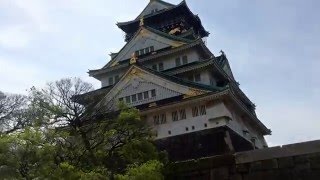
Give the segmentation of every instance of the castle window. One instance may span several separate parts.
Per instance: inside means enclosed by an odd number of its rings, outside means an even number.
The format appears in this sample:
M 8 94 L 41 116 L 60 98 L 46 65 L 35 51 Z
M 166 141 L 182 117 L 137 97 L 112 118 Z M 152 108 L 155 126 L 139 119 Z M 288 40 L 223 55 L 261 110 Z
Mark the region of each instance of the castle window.
M 156 90 L 154 89 L 152 90 L 151 91 L 151 97 L 155 97 L 156 95 Z
M 192 108 L 192 116 L 194 117 L 199 116 L 198 107 L 196 106 Z
M 113 77 L 109 77 L 109 85 L 113 85 L 114 84 Z
M 195 126 L 192 126 L 192 130 L 196 129 L 195 128 Z
M 206 115 L 206 106 L 205 105 L 201 105 L 200 108 L 200 115 Z
M 178 115 L 177 111 L 173 111 L 172 114 L 172 121 L 178 121 Z
M 130 96 L 126 96 L 125 99 L 126 99 L 126 103 L 130 103 L 131 101 L 130 100 Z
M 142 93 L 138 93 L 138 99 L 140 102 L 143 98 L 143 94 Z
M 154 124 L 155 125 L 159 125 L 160 124 L 159 115 L 155 115 L 153 116 Z
M 145 50 L 145 54 L 148 54 L 150 52 L 150 48 L 146 48 Z
M 160 63 L 159 64 L 159 71 L 163 71 L 164 70 L 164 66 L 162 62 Z
M 195 74 L 194 78 L 195 82 L 200 82 L 201 81 L 201 77 L 200 74 Z
M 152 9 L 151 11 L 151 15 L 152 14 L 158 11 L 157 7 L 156 9 Z
M 190 128 L 186 127 L 186 131 L 189 131 L 189 129 Z
M 119 75 L 116 75 L 115 78 L 115 82 L 118 82 L 119 80 Z
M 187 56 L 183 56 L 182 59 L 182 63 L 183 65 L 188 64 L 188 60 Z
M 154 48 L 155 47 L 151 46 L 149 47 L 135 51 L 135 55 L 140 56 L 146 54 L 147 54 L 154 51 Z
M 144 53 L 144 49 L 140 50 L 139 51 L 139 55 L 143 55 Z
M 186 113 L 185 109 L 182 109 L 179 111 L 180 115 L 180 120 L 182 120 L 186 119 Z
M 161 114 L 160 119 L 161 122 L 159 123 L 164 124 L 166 123 L 166 114 Z
M 175 62 L 177 67 L 180 66 L 181 66 L 180 57 L 177 57 L 175 60 Z
M 136 102 L 137 101 L 137 97 L 135 93 L 134 95 L 131 96 L 132 102 Z
M 155 70 L 157 70 L 157 65 L 155 64 L 156 65 L 152 65 L 152 69 Z
M 149 97 L 149 92 L 147 91 L 143 93 L 144 99 L 148 99 Z

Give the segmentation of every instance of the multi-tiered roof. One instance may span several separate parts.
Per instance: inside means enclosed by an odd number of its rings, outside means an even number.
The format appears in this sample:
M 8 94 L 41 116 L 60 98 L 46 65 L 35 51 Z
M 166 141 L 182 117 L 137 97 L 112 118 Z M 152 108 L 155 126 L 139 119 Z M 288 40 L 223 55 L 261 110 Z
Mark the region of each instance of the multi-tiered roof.
M 257 117 L 255 113 L 255 106 L 245 94 L 241 90 L 233 75 L 227 57 L 223 51 L 220 56 L 215 56 L 207 47 L 202 39 L 210 35 L 203 26 L 198 16 L 193 14 L 188 7 L 185 1 L 175 5 L 158 0 L 151 0 L 144 10 L 132 21 L 117 23 L 117 26 L 126 33 L 125 39 L 126 43 L 122 49 L 117 53 L 112 53 L 110 60 L 103 68 L 89 71 L 89 75 L 101 81 L 102 83 L 102 88 L 81 96 L 78 101 L 84 104 L 90 104 L 98 109 L 105 105 L 111 106 L 107 110 L 115 110 L 115 104 L 120 100 L 125 100 L 129 104 L 138 108 L 145 115 L 158 110 L 167 111 L 164 109 L 174 106 L 196 102 L 215 101 L 223 102 L 226 110 L 232 112 L 229 118 L 234 119 L 233 110 L 234 108 L 234 114 L 239 113 L 246 125 L 241 125 L 243 132 L 247 131 L 246 126 L 261 137 L 264 142 L 263 136 L 272 133 Z M 143 97 L 139 100 L 143 90 L 148 90 L 149 87 L 150 92 L 145 91 L 148 98 Z M 194 73 L 200 74 L 199 77 L 195 77 Z M 198 80 L 202 76 L 204 80 Z M 233 126 L 237 129 L 238 124 Z M 183 56 L 180 54 L 189 54 Z

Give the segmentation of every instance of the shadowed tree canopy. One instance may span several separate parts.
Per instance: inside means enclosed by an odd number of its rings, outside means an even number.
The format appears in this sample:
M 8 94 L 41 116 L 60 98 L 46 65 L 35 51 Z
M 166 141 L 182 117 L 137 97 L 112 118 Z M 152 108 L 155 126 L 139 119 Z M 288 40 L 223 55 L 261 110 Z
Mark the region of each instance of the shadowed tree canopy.
M 109 117 L 107 113 L 101 120 L 91 115 L 86 117 L 86 121 L 82 121 L 87 111 L 86 107 L 73 101 L 72 98 L 77 95 L 85 93 L 92 90 L 92 86 L 78 78 L 67 78 L 55 82 L 49 83 L 43 89 L 32 88 L 28 97 L 21 96 L 21 100 L 15 95 L 16 99 L 8 100 L 8 96 L 1 93 L 1 102 L 7 102 L 6 106 L 2 105 L 4 107 L 8 107 L 9 102 L 15 102 L 17 108 L 13 109 L 23 109 L 23 116 L 11 116 L 12 113 L 2 113 L 1 117 L 8 114 L 5 119 L 10 119 L 17 124 L 21 119 L 28 119 L 27 123 L 22 126 L 19 126 L 20 130 L 1 134 L 0 139 L 0 178 L 32 179 L 36 178 L 67 179 L 140 179 L 143 177 L 154 177 L 154 179 L 163 179 L 162 172 L 163 163 L 166 159 L 163 153 L 159 153 L 153 144 L 153 135 L 150 128 L 145 121 L 141 119 L 137 109 L 128 107 L 123 104 L 119 105 L 120 110 L 118 115 Z

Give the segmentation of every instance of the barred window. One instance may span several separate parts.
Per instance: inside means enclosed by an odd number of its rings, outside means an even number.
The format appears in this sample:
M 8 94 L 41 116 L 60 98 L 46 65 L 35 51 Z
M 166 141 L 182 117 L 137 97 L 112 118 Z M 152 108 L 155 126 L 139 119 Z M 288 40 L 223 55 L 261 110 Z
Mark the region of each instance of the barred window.
M 192 116 L 194 117 L 199 116 L 198 109 L 198 107 L 196 106 L 192 108 Z
M 151 97 L 155 97 L 156 95 L 156 90 L 154 89 L 152 90 L 151 91 Z
M 166 114 L 161 114 L 160 118 L 161 124 L 165 124 L 166 122 Z
M 200 115 L 206 115 L 206 106 L 205 105 L 201 105 L 200 108 Z
M 163 71 L 164 70 L 164 66 L 162 62 L 160 63 L 159 64 L 159 71 Z
M 173 111 L 172 114 L 172 121 L 178 121 L 178 115 L 177 111 Z
M 109 85 L 113 85 L 114 84 L 113 79 L 113 77 L 109 77 Z
M 157 65 L 155 64 L 153 65 L 152 66 L 153 71 L 154 70 L 158 70 L 157 67 Z
M 201 77 L 200 74 L 195 74 L 194 78 L 195 80 L 195 82 L 200 82 L 201 81 Z
M 187 56 L 183 56 L 182 59 L 182 64 L 184 65 L 188 63 L 188 59 Z
M 130 96 L 126 96 L 125 99 L 126 97 L 126 103 L 130 103 Z
M 135 94 L 131 96 L 132 102 L 136 102 L 137 100 L 136 94 Z
M 160 124 L 159 115 L 154 115 L 153 117 L 154 123 L 155 125 L 159 125 Z
M 180 120 L 182 120 L 186 119 L 186 113 L 185 109 L 182 109 L 179 111 L 180 115 Z
M 180 66 L 181 66 L 180 57 L 179 57 L 175 59 L 175 62 L 177 67 Z
M 146 48 L 145 51 L 146 54 L 150 52 L 150 48 Z
M 118 82 L 119 80 L 119 75 L 116 75 L 115 78 L 115 82 Z
M 139 50 L 139 55 L 143 55 L 144 53 L 144 49 L 140 49 L 142 50 Z
M 143 93 L 144 99 L 148 99 L 149 97 L 149 92 L 147 91 Z

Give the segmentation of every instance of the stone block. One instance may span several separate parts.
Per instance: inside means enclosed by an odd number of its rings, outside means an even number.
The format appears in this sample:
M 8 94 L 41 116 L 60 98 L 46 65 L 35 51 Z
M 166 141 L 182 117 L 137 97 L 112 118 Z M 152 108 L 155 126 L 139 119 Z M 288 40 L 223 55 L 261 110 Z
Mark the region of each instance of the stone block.
M 261 170 L 262 166 L 262 162 L 261 161 L 258 161 L 250 163 L 250 171 L 257 171 Z
M 275 172 L 271 171 L 260 171 L 258 172 L 252 172 L 243 176 L 243 180 L 276 180 L 277 178 L 277 176 Z
M 286 157 L 284 158 L 279 158 L 278 161 L 278 167 L 281 168 L 290 168 L 294 167 L 294 162 L 292 157 Z
M 309 157 L 305 155 L 301 156 L 297 156 L 293 157 L 295 165 L 296 164 L 303 164 L 309 162 Z
M 278 164 L 277 159 L 268 159 L 270 160 L 265 160 L 261 161 L 261 170 L 269 170 L 278 168 Z
M 232 174 L 234 175 L 230 175 L 230 180 L 242 180 L 242 175 L 240 174 Z
M 318 157 L 310 157 L 310 163 L 311 169 L 320 169 L 320 156 Z
M 305 162 L 303 163 L 295 164 L 294 170 L 297 171 L 307 170 L 311 169 L 310 162 Z
M 245 173 L 249 172 L 249 168 L 250 170 L 249 165 L 251 164 L 247 163 L 243 163 L 245 164 L 237 164 L 236 167 L 236 171 L 240 173 Z

